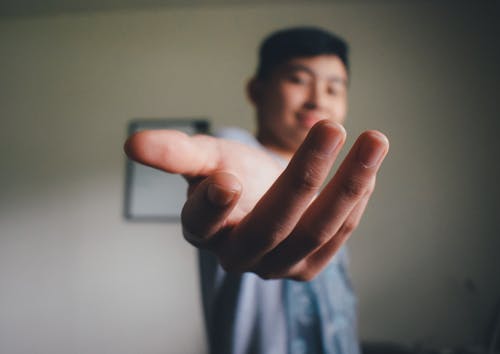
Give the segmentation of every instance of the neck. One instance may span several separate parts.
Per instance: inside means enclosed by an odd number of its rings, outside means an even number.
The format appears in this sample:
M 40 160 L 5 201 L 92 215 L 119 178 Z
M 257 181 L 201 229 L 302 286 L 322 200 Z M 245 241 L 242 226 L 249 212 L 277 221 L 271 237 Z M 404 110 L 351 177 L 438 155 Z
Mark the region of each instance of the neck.
M 268 137 L 260 132 L 258 132 L 256 137 L 259 142 L 267 149 L 276 154 L 287 161 L 290 161 L 295 151 L 280 144 L 276 143 L 276 140 L 271 137 Z

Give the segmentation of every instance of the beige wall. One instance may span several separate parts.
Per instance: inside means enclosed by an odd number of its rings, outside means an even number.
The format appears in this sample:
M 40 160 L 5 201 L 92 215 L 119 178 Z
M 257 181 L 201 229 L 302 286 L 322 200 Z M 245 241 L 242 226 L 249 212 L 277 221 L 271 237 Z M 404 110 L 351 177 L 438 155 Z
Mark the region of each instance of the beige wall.
M 121 148 L 128 119 L 136 117 L 211 117 L 215 126 L 237 125 L 253 129 L 252 112 L 243 95 L 243 84 L 255 66 L 255 49 L 260 38 L 269 31 L 290 24 L 316 24 L 337 31 L 351 41 L 353 79 L 348 123 L 349 145 L 363 129 L 376 128 L 389 134 L 392 149 L 379 178 L 378 188 L 362 224 L 350 242 L 353 280 L 359 296 L 361 338 L 440 346 L 478 343 L 482 340 L 500 294 L 498 154 L 500 148 L 495 139 L 498 129 L 498 37 L 492 25 L 499 19 L 492 5 L 403 2 L 350 2 L 307 5 L 270 5 L 160 9 L 144 11 L 95 13 L 32 18 L 2 18 L 0 22 L 0 353 L 203 353 L 204 343 L 194 252 L 181 238 L 179 225 L 126 223 L 122 218 L 124 158 Z

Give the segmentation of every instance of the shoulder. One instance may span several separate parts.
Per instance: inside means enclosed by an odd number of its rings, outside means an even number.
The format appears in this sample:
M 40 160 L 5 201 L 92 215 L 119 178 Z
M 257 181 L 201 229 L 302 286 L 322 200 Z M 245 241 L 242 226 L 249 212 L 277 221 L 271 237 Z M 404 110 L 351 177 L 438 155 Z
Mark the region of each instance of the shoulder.
M 236 127 L 224 127 L 216 131 L 214 135 L 219 138 L 236 141 L 244 144 L 256 147 L 261 147 L 260 143 L 257 140 L 251 133 L 246 130 Z

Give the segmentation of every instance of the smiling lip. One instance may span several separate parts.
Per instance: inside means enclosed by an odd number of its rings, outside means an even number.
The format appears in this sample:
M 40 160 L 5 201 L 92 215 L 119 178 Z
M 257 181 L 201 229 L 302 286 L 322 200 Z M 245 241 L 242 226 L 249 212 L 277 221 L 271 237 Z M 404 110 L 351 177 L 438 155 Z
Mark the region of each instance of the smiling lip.
M 306 128 L 310 128 L 316 124 L 318 122 L 327 118 L 326 116 L 322 114 L 312 113 L 299 113 L 297 116 L 299 121 L 302 126 Z

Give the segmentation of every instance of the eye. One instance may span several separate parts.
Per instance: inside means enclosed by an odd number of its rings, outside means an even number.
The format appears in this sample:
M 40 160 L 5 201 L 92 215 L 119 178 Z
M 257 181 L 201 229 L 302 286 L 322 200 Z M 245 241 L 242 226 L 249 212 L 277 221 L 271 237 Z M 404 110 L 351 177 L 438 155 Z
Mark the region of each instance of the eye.
M 330 85 L 328 86 L 327 87 L 327 94 L 331 95 L 332 96 L 337 96 L 339 94 L 338 90 L 339 89 L 334 86 L 335 85 Z
M 310 82 L 310 78 L 306 75 L 297 73 L 293 74 L 288 75 L 288 79 L 291 83 L 299 85 L 305 85 L 309 83 Z
M 327 87 L 327 92 L 328 94 L 333 96 L 337 96 L 344 93 L 345 91 L 345 84 L 344 84 L 340 82 L 331 82 Z

